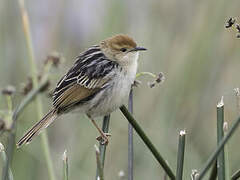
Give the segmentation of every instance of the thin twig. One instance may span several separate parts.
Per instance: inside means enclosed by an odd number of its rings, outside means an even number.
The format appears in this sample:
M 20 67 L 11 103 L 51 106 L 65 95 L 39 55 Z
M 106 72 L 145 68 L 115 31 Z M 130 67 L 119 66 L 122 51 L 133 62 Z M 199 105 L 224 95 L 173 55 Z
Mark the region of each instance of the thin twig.
M 128 127 L 128 180 L 133 180 L 133 159 L 134 155 L 133 144 L 133 128 L 131 124 L 129 122 Z M 129 112 L 133 114 L 133 90 L 132 88 L 129 95 L 128 108 Z
M 36 96 L 47 83 L 47 80 L 45 80 L 39 84 L 41 85 L 35 89 L 32 90 L 21 102 L 16 108 L 13 113 L 12 119 L 12 123 L 10 129 L 8 138 L 7 151 L 7 158 L 8 156 L 7 162 L 5 168 L 3 168 L 3 180 L 7 180 L 7 171 L 9 168 L 10 164 L 12 160 L 13 152 L 15 143 L 16 131 L 17 120 L 19 116 L 23 111 L 28 104 L 32 101 L 33 101 Z
M 96 157 L 97 167 L 98 173 L 97 180 L 104 180 L 103 169 L 103 165 L 100 158 L 100 151 L 97 145 L 95 145 Z
M 217 144 L 219 145 L 220 142 L 224 136 L 223 128 L 224 118 L 224 106 L 223 97 L 222 97 L 220 102 L 217 105 Z M 225 180 L 225 164 L 224 151 L 224 147 L 223 147 L 218 157 L 217 158 L 217 168 L 218 180 Z
M 33 81 L 33 87 L 37 89 L 38 83 L 37 70 L 37 66 L 36 66 L 34 53 L 32 40 L 30 26 L 28 14 L 26 8 L 25 10 L 24 0 L 19 0 L 19 4 L 21 12 L 23 28 L 26 40 L 28 53 L 29 57 L 28 59 L 29 61 L 32 79 Z M 45 157 L 48 170 L 49 174 L 50 180 L 54 180 L 56 179 L 55 176 L 49 148 L 49 145 L 46 131 L 44 131 L 41 135 L 41 137 L 42 145 Z M 38 117 L 39 121 L 41 119 L 43 115 L 42 104 L 40 97 L 37 97 L 36 102 Z
M 100 156 L 100 160 L 103 168 L 104 168 L 105 155 L 106 149 L 106 145 L 104 145 L 101 143 L 99 143 Z M 110 115 L 105 115 L 107 116 L 104 116 L 103 120 L 102 129 L 104 133 L 108 133 L 109 129 L 110 117 Z M 99 173 L 97 168 L 96 179 L 96 180 L 98 179 Z
M 204 176 L 210 167 L 213 162 L 214 162 L 224 146 L 228 141 L 237 128 L 240 122 L 240 117 L 237 117 L 239 118 L 235 120 L 232 127 L 231 128 L 224 138 L 222 139 L 216 149 L 209 158 L 208 161 L 207 161 L 199 175 L 198 180 L 201 180 Z
M 65 150 L 62 157 L 63 163 L 63 180 L 68 180 L 69 175 L 68 174 L 68 161 L 67 150 Z
M 179 138 L 178 152 L 177 163 L 176 179 L 177 180 L 182 180 L 183 172 L 184 157 L 185 147 L 185 137 L 186 133 L 184 129 L 183 131 L 180 131 Z
M 121 112 L 122 112 L 129 122 L 133 127 L 142 140 L 152 153 L 156 159 L 160 164 L 166 172 L 167 173 L 171 180 L 175 180 L 175 176 L 173 172 L 164 159 L 160 154 L 149 138 L 147 136 L 145 133 L 134 118 L 133 117 L 130 112 L 129 112 L 125 106 L 121 106 L 120 108 Z

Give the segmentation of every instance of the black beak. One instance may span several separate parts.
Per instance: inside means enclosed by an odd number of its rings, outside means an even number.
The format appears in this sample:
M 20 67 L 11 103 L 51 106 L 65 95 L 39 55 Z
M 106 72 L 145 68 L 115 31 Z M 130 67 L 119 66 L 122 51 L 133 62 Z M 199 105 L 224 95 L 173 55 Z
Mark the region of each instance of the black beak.
M 146 48 L 142 47 L 136 47 L 134 48 L 128 52 L 137 51 L 143 51 L 148 50 Z

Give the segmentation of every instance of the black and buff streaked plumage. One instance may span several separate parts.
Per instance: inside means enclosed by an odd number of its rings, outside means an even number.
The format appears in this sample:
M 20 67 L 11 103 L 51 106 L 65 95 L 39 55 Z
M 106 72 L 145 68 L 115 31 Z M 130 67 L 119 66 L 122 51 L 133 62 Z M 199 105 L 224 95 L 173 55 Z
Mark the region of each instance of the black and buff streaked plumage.
M 62 109 L 66 109 L 65 107 L 76 104 L 85 103 L 86 99 L 80 99 L 80 101 L 72 102 L 68 104 L 62 103 L 63 99 L 62 97 L 66 98 L 65 95 L 66 90 L 67 90 L 74 85 L 79 85 L 85 88 L 92 90 L 93 95 L 107 87 L 109 81 L 114 78 L 114 74 L 110 74 L 113 70 L 119 68 L 118 63 L 110 60 L 104 55 L 99 46 L 95 45 L 79 55 L 76 59 L 76 61 L 73 66 L 62 79 L 58 83 L 53 95 L 53 106 L 59 109 L 58 113 L 61 113 Z M 86 96 L 87 100 L 90 100 L 88 96 L 87 98 Z M 90 97 L 93 98 L 93 96 Z
M 107 141 L 107 137 L 103 133 L 97 126 L 93 119 L 95 117 L 105 115 L 112 112 L 117 108 L 122 105 L 124 99 L 128 94 L 135 78 L 137 67 L 138 51 L 147 49 L 137 47 L 135 42 L 129 37 L 125 35 L 117 35 L 101 42 L 100 45 L 95 45 L 80 54 L 77 58 L 73 66 L 61 79 L 58 83 L 54 91 L 53 98 L 53 108 L 20 139 L 16 146 L 20 147 L 23 144 L 28 143 L 44 129 L 50 125 L 55 119 L 61 115 L 74 109 L 78 109 L 82 112 L 87 114 L 99 131 L 102 137 Z

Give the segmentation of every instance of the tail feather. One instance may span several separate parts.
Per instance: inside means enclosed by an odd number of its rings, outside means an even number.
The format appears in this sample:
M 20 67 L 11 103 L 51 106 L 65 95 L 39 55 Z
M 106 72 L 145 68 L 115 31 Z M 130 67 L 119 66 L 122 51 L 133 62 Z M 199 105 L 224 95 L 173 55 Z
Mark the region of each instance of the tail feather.
M 57 116 L 57 111 L 54 109 L 52 110 L 48 113 L 38 122 L 29 130 L 25 133 L 23 137 L 18 141 L 16 145 L 17 145 L 17 149 L 18 148 L 24 144 L 27 144 L 31 142 L 34 137 L 40 134 L 42 130 L 46 128 L 56 119 L 58 115 Z

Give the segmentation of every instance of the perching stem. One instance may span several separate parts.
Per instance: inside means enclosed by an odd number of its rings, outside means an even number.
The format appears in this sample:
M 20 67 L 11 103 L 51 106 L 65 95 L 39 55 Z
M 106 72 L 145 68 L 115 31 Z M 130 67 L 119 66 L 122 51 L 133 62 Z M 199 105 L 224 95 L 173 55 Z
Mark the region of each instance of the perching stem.
M 120 107 L 121 112 L 122 112 L 132 126 L 148 148 L 152 153 L 156 159 L 160 164 L 166 172 L 170 178 L 171 180 L 175 180 L 175 176 L 173 172 L 167 163 L 150 140 L 142 129 L 137 122 L 133 117 L 131 114 L 124 105 Z
M 133 158 L 134 154 L 133 145 L 133 128 L 131 124 L 129 122 L 128 127 L 128 180 L 133 180 Z M 132 88 L 129 95 L 128 108 L 129 112 L 133 114 L 133 90 Z

